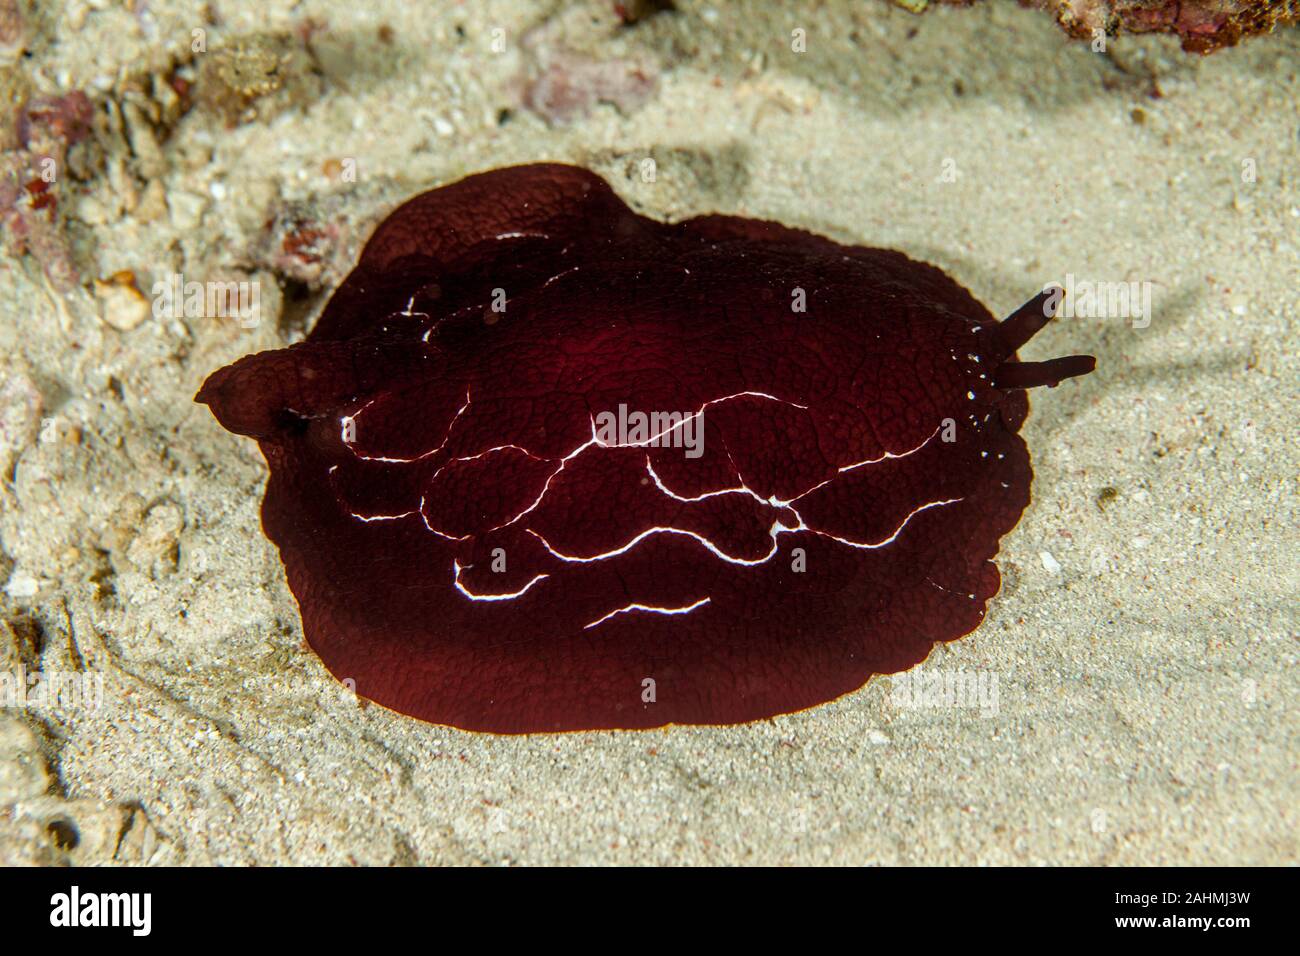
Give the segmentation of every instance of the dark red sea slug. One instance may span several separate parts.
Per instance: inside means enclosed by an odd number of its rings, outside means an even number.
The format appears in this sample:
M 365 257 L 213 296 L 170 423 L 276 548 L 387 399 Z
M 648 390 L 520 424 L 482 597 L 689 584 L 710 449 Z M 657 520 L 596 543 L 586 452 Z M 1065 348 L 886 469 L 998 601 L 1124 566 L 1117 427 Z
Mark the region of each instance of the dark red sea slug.
M 743 722 L 814 706 L 922 661 L 934 645 L 976 629 L 1001 581 L 991 558 L 1028 503 L 1032 469 L 1018 430 L 1029 410 L 1024 390 L 1092 370 L 1089 356 L 1021 364 L 1014 351 L 1048 321 L 1047 292 L 1001 323 L 942 271 L 892 251 L 849 246 L 773 223 L 713 215 L 669 225 L 634 214 L 596 174 L 550 164 L 499 169 L 414 197 L 382 223 L 305 343 L 247 357 L 211 375 L 197 396 L 228 430 L 258 439 L 271 471 L 262 512 L 265 532 L 279 547 L 309 643 L 336 677 L 353 681 L 358 695 L 429 722 L 503 733 Z

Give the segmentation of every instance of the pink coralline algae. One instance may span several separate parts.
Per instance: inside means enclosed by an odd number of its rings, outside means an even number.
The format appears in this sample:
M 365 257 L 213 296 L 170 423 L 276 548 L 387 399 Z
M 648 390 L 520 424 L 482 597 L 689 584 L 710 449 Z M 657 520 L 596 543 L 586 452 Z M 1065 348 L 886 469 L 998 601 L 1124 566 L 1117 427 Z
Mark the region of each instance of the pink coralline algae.
M 0 153 L 0 223 L 7 255 L 31 254 L 39 263 L 54 288 L 65 292 L 80 281 L 63 231 L 58 202 L 60 189 L 67 180 L 66 164 L 68 149 L 88 137 L 94 112 L 91 101 L 82 91 L 75 91 L 62 96 L 34 98 L 20 106 L 6 135 L 13 148 Z
M 1280 27 L 1300 22 L 1300 0 L 1019 0 L 1022 6 L 1049 11 L 1069 36 L 1090 41 L 1100 34 L 1164 32 L 1179 35 L 1183 48 L 1191 52 L 1208 53 L 1237 44 L 1247 37 L 1268 33 Z M 924 9 L 926 0 L 894 0 L 911 9 Z M 949 5 L 968 6 L 977 0 L 938 0 Z

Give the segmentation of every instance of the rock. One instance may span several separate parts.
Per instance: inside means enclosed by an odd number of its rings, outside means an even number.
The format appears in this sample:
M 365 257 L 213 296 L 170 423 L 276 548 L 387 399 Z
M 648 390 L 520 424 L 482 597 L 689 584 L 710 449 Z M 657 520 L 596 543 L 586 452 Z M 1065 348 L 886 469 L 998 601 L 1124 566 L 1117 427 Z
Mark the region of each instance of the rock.
M 5 586 L 5 591 L 10 598 L 17 601 L 28 601 L 35 597 L 39 591 L 39 582 L 37 578 L 28 572 L 15 568 Z
M 48 791 L 53 780 L 48 771 L 38 738 L 19 717 L 2 714 L 0 718 L 0 806 L 11 804 L 16 801 L 44 796 Z
M 68 800 L 55 796 L 41 796 L 15 803 L 10 809 L 15 833 L 10 837 L 28 859 L 79 866 L 118 864 L 154 864 L 168 862 L 173 849 L 163 841 L 142 807 L 137 803 L 103 801 L 87 799 Z M 0 851 L 7 842 L 0 834 Z
M 136 219 L 143 223 L 150 223 L 162 220 L 168 215 L 168 209 L 165 190 L 161 180 L 155 179 L 150 181 L 144 190 L 136 211 Z
M 1022 5 L 1048 10 L 1068 36 L 1094 43 L 1099 36 L 1109 37 L 1121 33 L 1163 32 L 1178 35 L 1184 50 L 1204 54 L 1235 45 L 1247 37 L 1269 33 L 1280 27 L 1300 21 L 1300 2 L 1296 0 L 1021 0 Z M 893 0 L 897 4 L 919 14 L 929 5 L 921 0 Z M 974 0 L 942 0 L 949 5 L 968 6 Z
M 120 331 L 131 331 L 151 315 L 150 301 L 137 288 L 134 273 L 127 271 L 120 271 L 106 280 L 95 280 L 94 289 L 101 306 L 101 316 L 107 324 Z
M 0 63 L 11 64 L 18 61 L 27 48 L 30 37 L 30 33 L 21 0 L 0 0 Z
M 34 440 L 40 425 L 43 408 L 42 398 L 25 365 L 19 360 L 8 360 L 0 364 L 0 476 L 9 476 L 19 456 Z
M 179 535 L 184 526 L 183 514 L 180 507 L 169 501 L 153 505 L 146 513 L 139 531 L 127 547 L 127 558 L 137 569 L 156 578 L 161 574 L 174 572 L 177 566 L 179 551 Z

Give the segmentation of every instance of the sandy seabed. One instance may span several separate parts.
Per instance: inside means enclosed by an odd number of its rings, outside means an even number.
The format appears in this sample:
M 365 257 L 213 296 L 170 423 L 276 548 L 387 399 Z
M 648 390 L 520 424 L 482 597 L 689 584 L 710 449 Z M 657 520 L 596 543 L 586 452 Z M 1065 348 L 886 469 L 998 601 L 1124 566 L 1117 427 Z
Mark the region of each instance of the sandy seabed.
M 1297 486 L 1300 39 L 1293 30 L 1199 59 L 1163 37 L 1116 38 L 1104 54 L 1065 39 L 1047 17 L 1005 2 L 912 15 L 881 2 L 821 4 L 803 11 L 766 3 L 688 3 L 627 28 L 602 4 L 339 2 L 202 3 L 154 0 L 143 11 L 73 0 L 34 17 L 27 72 L 42 93 L 81 89 L 126 117 L 126 132 L 96 134 L 99 160 L 81 181 L 61 185 L 60 213 L 82 284 L 54 289 L 36 256 L 7 257 L 0 272 L 0 445 L 7 478 L 0 502 L 5 668 L 80 677 L 89 696 L 26 700 L 0 710 L 0 862 L 147 864 L 408 863 L 1279 864 L 1297 860 Z M 952 699 L 904 695 L 888 677 L 813 710 L 737 727 L 500 737 L 423 724 L 351 699 L 307 648 L 277 554 L 258 525 L 266 469 L 254 444 L 226 433 L 191 397 L 208 373 L 242 355 L 299 340 L 378 217 L 407 196 L 479 170 L 545 158 L 597 170 L 640 212 L 668 220 L 711 211 L 772 219 L 853 243 L 899 249 L 943 268 L 1001 315 L 1053 280 L 1151 283 L 1151 321 L 1085 317 L 1054 323 L 1021 354 L 1030 360 L 1083 351 L 1098 356 L 1097 373 L 1035 396 L 1024 435 L 1035 460 L 1034 500 L 997 559 L 1005 582 L 980 630 L 933 653 L 921 671 L 984 690 Z M 200 97 L 151 144 L 132 134 L 128 105 L 188 55 L 195 28 L 219 45 L 269 32 L 311 52 L 303 73 L 233 126 Z M 171 274 L 260 282 L 261 320 L 127 318 L 107 278 L 129 269 L 143 292 Z M 610 84 L 603 101 L 552 124 L 523 100 L 556 61 Z M 297 216 L 332 225 L 320 263 L 286 262 L 266 232 Z M 790 50 L 793 30 L 805 30 L 806 53 Z M 654 183 L 638 175 L 644 158 L 656 160 Z

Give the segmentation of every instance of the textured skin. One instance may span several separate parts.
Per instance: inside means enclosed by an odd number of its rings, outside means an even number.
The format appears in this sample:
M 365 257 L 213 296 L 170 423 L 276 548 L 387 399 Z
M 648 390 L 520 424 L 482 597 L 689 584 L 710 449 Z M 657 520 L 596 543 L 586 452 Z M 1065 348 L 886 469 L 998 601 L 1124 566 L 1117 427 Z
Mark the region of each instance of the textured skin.
M 381 705 L 435 723 L 505 733 L 746 721 L 806 708 L 859 688 L 871 675 L 898 672 L 979 625 L 1000 581 L 992 559 L 1029 500 L 1031 466 L 1018 430 L 1027 412 L 1026 392 L 992 385 L 1002 354 L 993 316 L 944 273 L 894 252 L 852 247 L 767 222 L 708 216 L 671 226 L 636 215 L 597 176 L 572 166 L 542 165 L 495 170 L 416 197 L 382 223 L 306 343 L 248 357 L 211 375 L 199 395 L 227 429 L 257 438 L 272 471 L 262 509 L 265 532 L 280 548 L 308 641 L 335 675 Z M 689 459 L 682 448 L 592 444 L 594 416 L 622 405 L 641 411 L 703 412 L 703 455 Z M 505 312 L 492 312 L 493 289 L 503 290 Z M 791 310 L 797 288 L 806 293 L 806 312 Z

